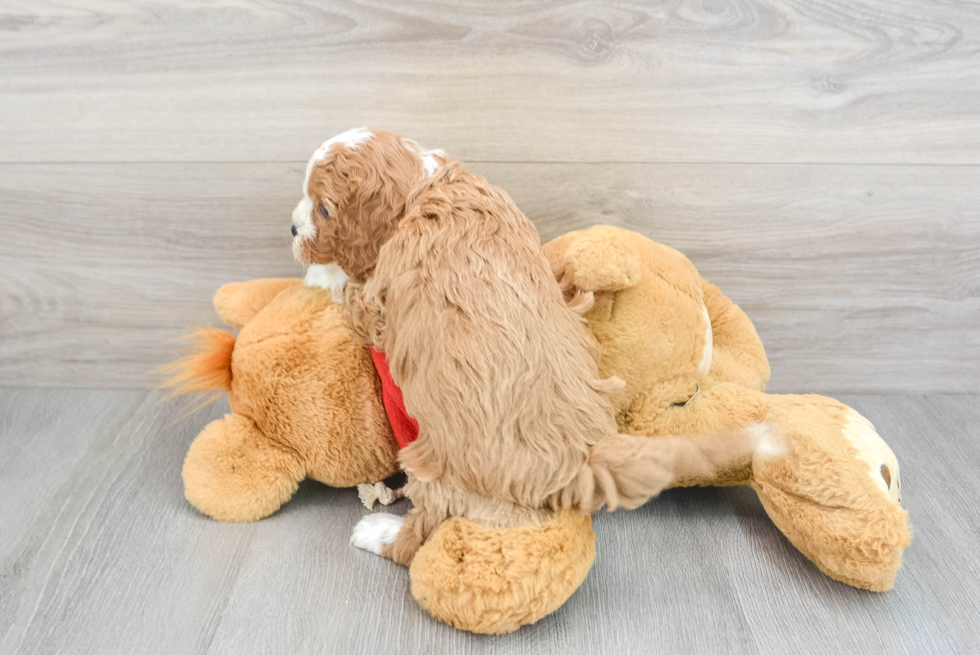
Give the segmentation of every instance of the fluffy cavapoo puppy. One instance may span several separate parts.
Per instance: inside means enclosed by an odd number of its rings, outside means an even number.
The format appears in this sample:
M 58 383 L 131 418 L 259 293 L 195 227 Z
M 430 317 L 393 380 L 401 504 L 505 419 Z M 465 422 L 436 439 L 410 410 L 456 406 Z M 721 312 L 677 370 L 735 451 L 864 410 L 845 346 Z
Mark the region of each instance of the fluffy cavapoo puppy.
M 388 132 L 358 128 L 325 142 L 309 161 L 302 200 L 294 212 L 295 255 L 303 264 L 335 264 L 322 283 L 342 293 L 356 328 L 374 348 L 386 356 L 392 378 L 402 391 L 407 412 L 418 421 L 418 439 L 400 451 L 400 460 L 410 479 L 405 491 L 415 506 L 405 519 L 387 514 L 369 515 L 356 526 L 351 543 L 408 565 L 421 544 L 447 518 L 461 515 L 494 529 L 542 521 L 543 511 L 573 507 L 592 513 L 601 506 L 636 508 L 677 478 L 704 473 L 754 449 L 753 435 L 746 431 L 742 438 L 652 439 L 617 434 L 613 407 L 607 396 L 619 389 L 619 380 L 599 380 L 593 343 L 581 318 L 591 299 L 582 297 L 568 304 L 550 268 L 534 225 L 521 213 L 506 193 L 438 151 L 425 151 L 415 143 Z

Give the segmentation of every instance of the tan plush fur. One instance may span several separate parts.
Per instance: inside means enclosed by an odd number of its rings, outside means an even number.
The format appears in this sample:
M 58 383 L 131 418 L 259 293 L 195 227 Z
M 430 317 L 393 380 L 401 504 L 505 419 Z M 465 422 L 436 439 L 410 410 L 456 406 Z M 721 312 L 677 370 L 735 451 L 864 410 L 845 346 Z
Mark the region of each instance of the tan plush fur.
M 215 307 L 226 323 L 241 330 L 238 337 L 214 328 L 204 332 L 195 352 L 175 365 L 170 383 L 179 393 L 201 391 L 228 392 L 232 413 L 209 424 L 191 445 L 183 469 L 186 498 L 203 513 L 221 521 L 254 521 L 273 513 L 292 496 L 301 480 L 308 477 L 333 486 L 343 487 L 379 481 L 397 471 L 397 447 L 380 401 L 380 383 L 370 357 L 360 343 L 342 309 L 331 301 L 328 290 L 305 287 L 296 279 L 273 279 L 226 285 L 215 295 Z
M 713 474 L 681 477 L 674 485 L 751 485 L 772 519 L 788 538 L 826 574 L 848 584 L 878 591 L 892 588 L 910 534 L 899 494 L 900 478 L 894 456 L 863 416 L 835 400 L 815 395 L 772 395 L 763 393 L 770 369 L 760 340 L 746 314 L 701 277 L 684 255 L 632 232 L 600 225 L 589 230 L 564 235 L 544 246 L 554 272 L 570 295 L 579 289 L 593 292 L 595 301 L 585 318 L 599 345 L 599 374 L 620 376 L 626 383 L 622 391 L 612 396 L 620 431 L 649 436 L 699 434 L 761 423 L 778 426 L 791 450 L 784 455 L 767 459 L 746 457 Z M 881 453 L 868 452 L 866 444 L 876 445 Z M 710 367 L 704 360 L 710 340 Z
M 399 454 L 412 482 L 405 491 L 415 505 L 397 539 L 381 553 L 407 564 L 432 532 L 447 518 L 472 515 L 474 501 L 485 525 L 520 525 L 522 515 L 514 507 L 558 510 L 573 507 L 588 514 L 601 508 L 638 507 L 679 476 L 707 475 L 736 458 L 748 457 L 754 445 L 748 430 L 731 430 L 727 439 L 645 440 L 617 434 L 614 410 L 606 394 L 620 385 L 599 380 L 593 342 L 577 313 L 569 308 L 545 258 L 536 229 L 502 190 L 450 160 L 426 178 L 419 150 L 394 134 L 373 131 L 373 137 L 353 146 L 338 144 L 313 166 L 307 191 L 314 204 L 332 207 L 331 247 L 321 246 L 322 233 L 303 259 L 314 264 L 327 251 L 352 279 L 345 298 L 356 328 L 385 354 L 408 411 L 419 423 L 419 438 Z
M 595 540 L 590 517 L 573 511 L 565 511 L 539 526 L 490 530 L 467 519 L 455 518 L 445 522 L 416 556 L 411 568 L 412 594 L 429 612 L 457 628 L 485 634 L 509 633 L 524 625 L 535 622 L 559 608 L 584 579 L 595 557 Z

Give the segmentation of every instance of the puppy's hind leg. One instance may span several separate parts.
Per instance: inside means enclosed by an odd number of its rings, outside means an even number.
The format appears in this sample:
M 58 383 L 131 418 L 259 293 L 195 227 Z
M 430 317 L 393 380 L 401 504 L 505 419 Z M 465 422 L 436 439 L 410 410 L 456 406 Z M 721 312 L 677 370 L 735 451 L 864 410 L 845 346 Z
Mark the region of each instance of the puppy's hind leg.
M 405 521 L 403 517 L 390 514 L 378 513 L 365 516 L 355 526 L 350 539 L 350 544 L 357 547 L 383 556 L 383 551 L 395 542 L 400 531 L 404 529 Z
M 416 508 L 404 517 L 379 513 L 368 515 L 361 519 L 355 527 L 350 540 L 352 545 L 372 552 L 409 567 L 415 555 L 431 531 L 423 529 L 429 522 L 426 511 Z

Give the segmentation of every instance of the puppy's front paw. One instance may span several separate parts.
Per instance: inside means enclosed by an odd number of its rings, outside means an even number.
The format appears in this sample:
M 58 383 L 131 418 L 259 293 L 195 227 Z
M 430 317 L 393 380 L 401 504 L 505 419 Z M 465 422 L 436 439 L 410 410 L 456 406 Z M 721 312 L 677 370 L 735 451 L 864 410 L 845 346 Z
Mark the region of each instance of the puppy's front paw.
M 380 513 L 366 516 L 360 520 L 354 529 L 350 541 L 351 545 L 380 555 L 382 547 L 393 543 L 404 522 L 403 517 Z

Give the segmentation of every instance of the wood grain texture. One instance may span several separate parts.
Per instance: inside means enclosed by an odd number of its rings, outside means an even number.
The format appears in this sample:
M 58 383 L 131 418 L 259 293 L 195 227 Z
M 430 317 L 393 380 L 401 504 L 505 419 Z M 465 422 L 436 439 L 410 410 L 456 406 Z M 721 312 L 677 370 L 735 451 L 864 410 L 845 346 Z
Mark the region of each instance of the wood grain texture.
M 706 276 L 749 312 L 767 347 L 774 371 L 772 389 L 782 391 L 980 391 L 980 191 L 975 168 L 867 166 L 477 164 L 474 168 L 509 191 L 547 239 L 600 222 L 630 228 L 685 252 Z M 209 303 L 220 284 L 259 277 L 302 274 L 289 253 L 289 213 L 297 198 L 304 166 L 284 164 L 0 165 L 0 311 L 0 385 L 146 387 L 156 383 L 147 371 L 181 354 L 175 339 L 189 327 L 218 321 Z
M 512 635 L 489 638 L 458 632 L 429 618 L 411 597 L 407 570 L 346 545 L 350 530 L 365 512 L 354 492 L 307 483 L 281 512 L 256 524 L 218 524 L 199 515 L 183 500 L 179 464 L 196 431 L 224 410 L 220 401 L 192 418 L 177 422 L 185 406 L 158 403 L 158 394 L 139 391 L 0 390 L 0 652 L 7 653 L 297 653 L 630 653 L 667 652 L 690 653 L 968 653 L 980 639 L 980 576 L 974 564 L 980 557 L 980 485 L 972 464 L 979 459 L 980 399 L 976 396 L 842 396 L 877 425 L 902 462 L 903 498 L 916 533 L 893 591 L 874 595 L 828 580 L 781 537 L 749 489 L 674 490 L 636 511 L 597 514 L 598 556 L 587 581 L 558 612 Z M 405 512 L 404 501 L 389 511 Z
M 335 1 L 268 2 L 255 0 L 62 3 L 54 0 L 0 0 L 0 162 L 118 161 L 303 161 L 322 139 L 356 125 L 368 124 L 400 131 L 470 161 L 807 162 L 980 164 L 980 5 L 966 1 L 916 2 L 909 0 L 674 0 L 642 2 L 522 1 L 502 7 L 497 2 Z
M 323 138 L 358 124 L 387 127 L 449 151 L 509 191 L 546 238 L 599 222 L 624 226 L 679 249 L 751 315 L 766 344 L 774 369 L 773 391 L 980 391 L 980 7 L 966 0 L 703 0 L 496 2 L 189 0 L 0 1 L 0 386 L 113 387 L 123 390 L 0 389 L 0 653 L 432 653 L 701 652 L 705 653 L 972 652 L 980 641 L 980 512 L 977 508 L 980 406 L 978 395 L 844 396 L 875 423 L 902 461 L 903 495 L 916 533 L 894 592 L 876 596 L 829 581 L 786 542 L 748 489 L 674 491 L 636 511 L 597 515 L 598 557 L 589 578 L 559 612 L 513 635 L 486 639 L 432 621 L 412 599 L 406 570 L 347 546 L 350 529 L 365 512 L 353 492 L 308 483 L 282 512 L 255 525 L 220 525 L 197 514 L 183 501 L 179 465 L 194 434 L 223 411 L 223 400 L 180 422 L 184 406 L 159 403 L 148 370 L 180 354 L 175 339 L 188 327 L 216 321 L 209 298 L 223 282 L 302 272 L 290 259 L 288 221 L 308 155 Z

